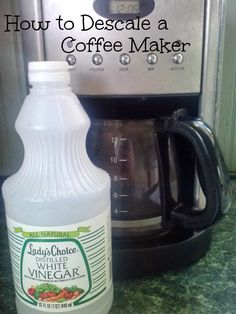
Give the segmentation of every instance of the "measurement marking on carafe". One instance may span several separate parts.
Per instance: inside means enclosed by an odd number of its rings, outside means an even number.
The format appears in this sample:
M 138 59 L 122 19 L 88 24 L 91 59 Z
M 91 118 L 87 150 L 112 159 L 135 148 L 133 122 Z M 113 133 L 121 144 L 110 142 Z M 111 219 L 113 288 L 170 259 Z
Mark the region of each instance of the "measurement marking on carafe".
M 127 162 L 129 160 L 125 159 L 119 159 L 119 162 Z
M 129 178 L 119 177 L 119 181 L 127 181 L 128 179 Z
M 116 192 L 114 193 L 113 194 L 113 198 L 115 198 L 115 199 L 128 197 L 128 195 L 124 194 L 119 194 Z
M 116 208 L 116 210 L 115 208 L 113 212 L 116 214 L 123 213 L 128 213 L 128 211 L 126 210 L 120 210 Z
M 127 138 L 119 138 L 120 141 L 127 141 Z

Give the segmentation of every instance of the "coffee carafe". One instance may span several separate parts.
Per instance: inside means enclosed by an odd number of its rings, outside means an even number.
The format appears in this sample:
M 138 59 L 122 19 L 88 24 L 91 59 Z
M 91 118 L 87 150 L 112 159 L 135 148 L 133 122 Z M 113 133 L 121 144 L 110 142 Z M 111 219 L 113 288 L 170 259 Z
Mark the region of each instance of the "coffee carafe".
M 230 205 L 230 194 L 229 181 L 225 165 L 216 140 L 211 130 L 201 119 L 188 117 L 185 110 L 179 110 L 169 117 L 164 117 L 158 120 L 94 120 L 91 128 L 88 143 L 88 149 L 95 164 L 104 169 L 110 174 L 112 182 L 111 192 L 113 237 L 136 241 L 142 238 L 162 237 L 176 228 L 199 230 L 207 228 L 215 222 L 221 215 L 227 211 Z M 199 206 L 194 199 L 186 200 L 186 192 L 188 188 L 188 164 L 195 164 L 196 179 L 199 183 L 199 187 L 205 198 L 205 203 L 203 207 Z M 189 150 L 185 152 L 183 148 L 185 143 Z

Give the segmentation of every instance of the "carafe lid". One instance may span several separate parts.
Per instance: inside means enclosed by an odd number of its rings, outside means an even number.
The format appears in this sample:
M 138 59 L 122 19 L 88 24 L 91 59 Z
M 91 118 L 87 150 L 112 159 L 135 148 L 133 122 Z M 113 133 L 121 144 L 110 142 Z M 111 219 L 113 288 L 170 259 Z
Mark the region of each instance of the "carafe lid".
M 29 83 L 31 84 L 37 82 L 63 82 L 69 84 L 70 82 L 70 75 L 69 71 L 70 67 L 67 62 L 57 61 L 40 61 L 38 62 L 29 62 L 28 67 L 28 73 Z

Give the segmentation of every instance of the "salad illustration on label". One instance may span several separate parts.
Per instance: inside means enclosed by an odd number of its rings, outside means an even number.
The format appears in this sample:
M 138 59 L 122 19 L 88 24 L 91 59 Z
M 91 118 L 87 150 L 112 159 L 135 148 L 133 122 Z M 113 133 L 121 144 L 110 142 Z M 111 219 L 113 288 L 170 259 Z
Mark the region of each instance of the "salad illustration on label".
M 35 286 L 31 286 L 28 290 L 28 294 L 32 297 L 36 299 L 37 301 L 48 302 L 55 302 L 60 303 L 67 302 L 71 300 L 75 300 L 79 298 L 84 292 L 84 290 L 76 286 L 66 287 L 62 289 L 59 287 L 53 284 L 48 283 L 44 283 L 33 287 Z

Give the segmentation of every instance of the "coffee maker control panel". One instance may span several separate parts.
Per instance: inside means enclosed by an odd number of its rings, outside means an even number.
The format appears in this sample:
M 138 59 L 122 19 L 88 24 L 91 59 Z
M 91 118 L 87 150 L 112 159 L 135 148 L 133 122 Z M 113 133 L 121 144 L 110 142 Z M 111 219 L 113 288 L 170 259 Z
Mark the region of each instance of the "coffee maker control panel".
M 52 1 L 42 0 L 43 21 L 51 21 L 51 26 L 44 33 L 44 45 L 46 60 L 65 60 L 74 67 L 71 72 L 74 92 L 79 95 L 142 95 L 199 94 L 201 87 L 201 77 L 204 37 L 204 17 L 206 4 L 205 0 L 99 0 L 88 0 L 84 1 L 74 0 L 51 0 Z

